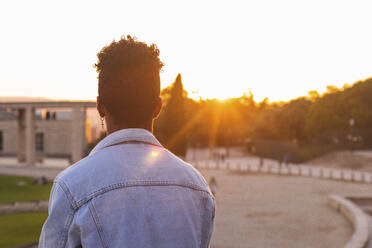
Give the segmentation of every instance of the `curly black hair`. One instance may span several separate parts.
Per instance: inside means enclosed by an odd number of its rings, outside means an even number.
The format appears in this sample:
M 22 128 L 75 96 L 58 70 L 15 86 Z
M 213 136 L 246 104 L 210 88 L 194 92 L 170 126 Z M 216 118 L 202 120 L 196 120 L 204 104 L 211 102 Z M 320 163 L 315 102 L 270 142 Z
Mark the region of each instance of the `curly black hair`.
M 146 43 L 138 41 L 135 37 L 128 36 L 124 36 L 118 41 L 114 41 L 109 45 L 104 47 L 97 55 L 98 61 L 94 66 L 98 74 L 98 94 L 101 102 L 115 119 L 115 121 L 122 122 L 131 125 L 142 124 L 146 121 L 151 120 L 153 114 L 160 94 L 160 71 L 163 65 L 159 58 L 160 51 L 155 44 L 147 45 Z

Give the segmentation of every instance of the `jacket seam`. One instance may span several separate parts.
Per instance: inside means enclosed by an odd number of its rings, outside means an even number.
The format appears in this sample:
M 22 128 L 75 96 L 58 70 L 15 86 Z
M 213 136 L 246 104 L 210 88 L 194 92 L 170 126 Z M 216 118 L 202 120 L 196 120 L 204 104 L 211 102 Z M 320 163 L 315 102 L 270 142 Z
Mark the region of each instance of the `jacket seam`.
M 74 199 L 73 195 L 65 183 L 61 180 L 56 180 L 55 183 L 59 185 L 62 189 L 66 195 L 72 208 L 75 210 L 79 209 L 78 208 L 75 200 Z
M 103 149 L 115 146 L 118 146 L 128 144 L 141 144 L 155 146 L 159 148 L 163 148 L 164 147 L 158 144 L 156 144 L 152 142 L 141 140 L 124 140 L 126 141 L 116 142 L 118 143 L 109 144 L 101 148 Z
M 58 247 L 62 247 L 61 248 L 65 247 L 67 242 L 68 236 L 68 231 L 73 219 L 74 213 L 76 212 L 71 213 L 73 214 L 68 214 L 68 216 L 64 226 L 62 236 L 61 234 L 61 239 L 59 243 Z
M 199 247 L 202 248 L 202 241 L 204 228 L 203 224 L 204 220 L 203 219 L 204 205 L 203 203 L 205 198 L 202 198 L 201 200 L 202 206 L 200 207 L 199 216 L 201 232 L 199 236 L 199 241 L 198 239 L 199 243 L 198 241 L 199 244 Z
M 74 215 L 75 215 L 75 211 L 72 207 L 70 200 L 67 193 L 62 185 L 55 181 L 55 185 L 61 188 L 64 193 L 67 197 L 69 201 L 71 207 L 72 213 L 68 213 L 68 215 L 63 228 L 60 240 L 59 239 L 58 246 L 56 247 L 60 247 L 62 248 L 66 246 L 68 235 L 68 231 L 73 219 Z
M 103 247 L 106 248 L 108 247 L 108 245 L 104 237 L 104 235 L 101 223 L 100 222 L 94 206 L 92 201 L 90 201 L 90 204 L 88 206 L 89 209 L 96 226 L 97 230 L 98 233 L 102 243 Z
M 137 187 L 141 187 L 162 186 L 174 186 L 188 188 L 190 189 L 199 191 L 207 194 L 210 195 L 210 194 L 207 190 L 203 189 L 197 185 L 191 184 L 184 184 L 166 181 L 138 181 L 134 182 L 129 182 L 113 184 L 102 188 L 96 191 L 95 191 L 83 199 L 76 202 L 76 208 L 78 208 L 85 204 L 85 203 L 99 195 L 100 195 L 109 191 L 121 188 Z

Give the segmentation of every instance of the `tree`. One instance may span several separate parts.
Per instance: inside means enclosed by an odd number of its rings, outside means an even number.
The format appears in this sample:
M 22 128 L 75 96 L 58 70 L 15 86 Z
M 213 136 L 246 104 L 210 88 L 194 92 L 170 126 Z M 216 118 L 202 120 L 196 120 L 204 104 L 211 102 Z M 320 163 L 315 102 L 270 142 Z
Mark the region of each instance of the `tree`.
M 341 135 L 349 131 L 350 127 L 349 122 L 350 119 L 354 119 L 356 123 L 353 129 L 370 129 L 372 122 L 372 113 L 370 109 L 372 105 L 372 77 L 363 81 L 359 81 L 350 87 L 345 87 L 342 89 L 338 89 L 334 87 L 328 87 L 328 92 L 314 102 L 310 108 L 305 128 L 306 132 L 309 137 L 337 135 Z
M 170 87 L 165 89 L 163 94 L 167 94 L 166 99 L 165 105 L 161 114 L 156 124 L 156 130 L 159 134 L 159 137 L 167 149 L 179 156 L 185 156 L 186 154 L 188 130 L 185 129 L 186 125 L 186 118 L 185 105 L 187 97 L 187 94 L 183 87 L 182 81 L 181 74 L 178 74 L 175 80 Z
M 278 140 L 287 141 L 291 141 L 295 140 L 302 141 L 305 139 L 305 133 L 304 128 L 307 114 L 311 105 L 311 101 L 304 98 L 299 98 L 283 104 L 277 105 L 273 105 L 263 111 L 255 126 L 254 137 L 257 138 Z

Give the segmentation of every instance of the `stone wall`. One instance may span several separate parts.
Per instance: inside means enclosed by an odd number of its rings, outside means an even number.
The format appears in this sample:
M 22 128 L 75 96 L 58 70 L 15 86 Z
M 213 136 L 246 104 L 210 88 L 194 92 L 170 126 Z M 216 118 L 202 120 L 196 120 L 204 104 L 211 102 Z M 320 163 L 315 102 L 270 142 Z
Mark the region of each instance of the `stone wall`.
M 70 156 L 71 152 L 71 133 L 72 125 L 71 120 L 36 120 L 36 133 L 40 132 L 44 134 L 44 152 L 37 152 L 37 155 L 42 156 Z M 17 120 L 8 120 L 6 121 L 0 121 L 0 130 L 3 134 L 3 149 L 0 153 L 0 155 L 7 156 L 7 155 L 16 156 L 18 148 L 18 124 Z

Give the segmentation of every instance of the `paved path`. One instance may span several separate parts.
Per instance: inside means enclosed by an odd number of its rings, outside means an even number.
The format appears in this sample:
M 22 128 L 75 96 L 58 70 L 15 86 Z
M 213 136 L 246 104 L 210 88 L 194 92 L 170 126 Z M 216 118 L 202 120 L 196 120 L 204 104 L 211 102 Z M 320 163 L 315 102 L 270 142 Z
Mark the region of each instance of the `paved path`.
M 208 169 L 200 170 L 207 180 L 215 176 L 218 184 L 217 195 L 217 206 L 215 230 L 212 241 L 212 248 L 242 247 L 247 248 L 254 247 L 303 248 L 310 247 L 314 248 L 343 247 L 349 240 L 353 232 L 351 224 L 344 216 L 327 205 L 327 198 L 329 194 L 348 195 L 370 193 L 372 186 L 368 184 L 358 184 L 336 181 L 322 180 L 306 177 L 294 177 L 284 176 L 280 177 L 268 174 L 241 174 L 218 170 Z
M 21 213 L 38 212 L 47 212 L 48 210 L 48 200 L 40 200 L 40 201 L 20 202 L 10 203 L 0 204 L 0 215 L 7 214 Z
M 47 177 L 48 180 L 53 180 L 62 169 L 54 168 L 46 168 L 31 166 L 10 166 L 0 165 L 0 174 L 7 175 L 25 176 L 37 178 L 43 176 Z

